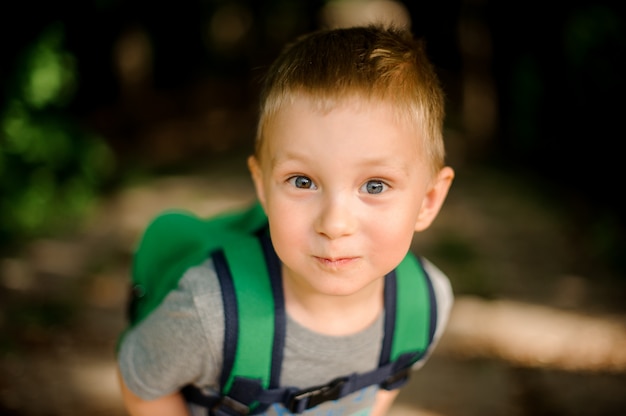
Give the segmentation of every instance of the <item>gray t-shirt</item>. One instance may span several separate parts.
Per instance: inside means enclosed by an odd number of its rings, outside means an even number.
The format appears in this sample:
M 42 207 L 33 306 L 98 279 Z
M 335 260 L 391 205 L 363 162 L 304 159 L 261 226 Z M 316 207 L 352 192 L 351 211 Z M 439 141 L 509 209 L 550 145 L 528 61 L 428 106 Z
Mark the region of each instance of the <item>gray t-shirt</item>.
M 224 333 L 224 321 L 222 297 L 219 283 L 211 259 L 203 264 L 188 270 L 181 279 L 177 289 L 169 293 L 161 305 L 143 321 L 124 336 L 117 356 L 122 375 L 128 388 L 144 400 L 151 400 L 178 391 L 183 385 L 194 384 L 209 393 L 217 392 L 221 368 Z M 329 336 L 310 331 L 287 316 L 285 347 L 280 381 L 282 385 L 303 388 L 324 384 L 338 377 L 357 372 L 369 371 L 377 367 L 383 333 L 383 318 L 382 313 L 373 324 L 359 333 L 347 336 Z M 437 301 L 437 326 L 434 341 L 425 357 L 415 364 L 416 369 L 423 365 L 442 334 L 448 319 L 453 300 L 453 294 L 447 277 L 431 263 L 423 259 L 424 266 L 432 281 Z M 337 401 L 327 402 L 307 411 L 305 415 L 368 415 L 373 404 L 378 387 L 372 386 Z M 274 405 L 264 414 L 271 415 L 291 414 L 280 405 Z M 189 409 L 193 415 L 207 413 L 193 406 Z

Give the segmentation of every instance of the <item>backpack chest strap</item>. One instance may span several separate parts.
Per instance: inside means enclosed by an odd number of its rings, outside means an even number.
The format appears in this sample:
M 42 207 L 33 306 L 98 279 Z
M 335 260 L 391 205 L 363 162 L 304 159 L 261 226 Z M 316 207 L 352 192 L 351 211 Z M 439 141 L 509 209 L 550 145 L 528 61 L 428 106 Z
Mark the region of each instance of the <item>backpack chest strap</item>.
M 354 373 L 348 376 L 337 378 L 328 383 L 305 389 L 299 389 L 291 387 L 268 389 L 263 388 L 259 379 L 253 379 L 242 377 L 235 377 L 228 395 L 222 398 L 204 396 L 199 389 L 189 386 L 184 389 L 186 400 L 210 409 L 210 414 L 214 416 L 239 416 L 251 413 L 250 407 L 254 403 L 258 404 L 257 412 L 275 403 L 279 403 L 292 413 L 297 414 L 303 412 L 327 401 L 337 400 L 373 385 L 379 385 L 383 388 L 392 389 L 398 388 L 408 380 L 411 365 L 418 358 L 413 354 L 406 354 L 394 362 L 364 373 Z

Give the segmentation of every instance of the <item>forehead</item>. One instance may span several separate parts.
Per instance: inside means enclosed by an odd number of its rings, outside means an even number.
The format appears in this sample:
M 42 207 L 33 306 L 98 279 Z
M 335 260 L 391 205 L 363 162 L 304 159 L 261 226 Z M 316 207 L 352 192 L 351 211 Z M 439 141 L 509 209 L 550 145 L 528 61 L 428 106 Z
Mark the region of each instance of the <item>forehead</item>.
M 423 130 L 417 127 L 409 115 L 410 111 L 391 101 L 372 97 L 368 97 L 363 94 L 356 92 L 348 95 L 336 96 L 331 93 L 322 95 L 313 95 L 305 93 L 291 93 L 279 100 L 272 110 L 263 115 L 260 125 L 260 140 L 269 140 L 279 132 L 279 128 L 289 124 L 292 128 L 313 119 L 319 120 L 334 120 L 338 121 L 352 119 L 356 116 L 364 116 L 363 122 L 367 123 L 371 117 L 377 120 L 383 119 L 392 127 L 400 127 L 408 131 L 414 132 L 415 140 L 420 140 Z
M 305 154 L 310 151 L 316 151 L 325 157 L 337 155 L 350 156 L 355 152 L 377 157 L 386 155 L 392 157 L 400 152 L 400 158 L 416 159 L 422 156 L 420 133 L 409 123 L 403 123 L 396 115 L 396 109 L 391 103 L 354 98 L 334 102 L 333 105 L 318 102 L 306 96 L 293 99 L 288 105 L 283 105 L 266 124 L 263 136 L 264 140 L 261 157 L 273 162 L 289 153 Z

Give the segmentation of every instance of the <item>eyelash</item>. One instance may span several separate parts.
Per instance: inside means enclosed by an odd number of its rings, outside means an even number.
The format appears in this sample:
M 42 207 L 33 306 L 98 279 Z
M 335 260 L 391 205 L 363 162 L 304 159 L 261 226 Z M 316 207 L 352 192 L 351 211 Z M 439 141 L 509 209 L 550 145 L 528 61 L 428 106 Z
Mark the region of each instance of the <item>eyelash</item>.
M 377 195 L 384 192 L 389 189 L 389 185 L 383 181 L 378 179 L 370 179 L 363 184 L 359 190 L 363 189 L 368 194 L 373 195 Z M 313 180 L 306 176 L 302 175 L 296 175 L 288 178 L 287 182 L 298 189 L 317 190 L 317 186 Z M 378 192 L 369 192 L 367 189 L 370 184 L 373 184 L 382 190 Z M 298 181 L 306 182 L 299 185 L 306 185 L 304 186 L 299 186 Z

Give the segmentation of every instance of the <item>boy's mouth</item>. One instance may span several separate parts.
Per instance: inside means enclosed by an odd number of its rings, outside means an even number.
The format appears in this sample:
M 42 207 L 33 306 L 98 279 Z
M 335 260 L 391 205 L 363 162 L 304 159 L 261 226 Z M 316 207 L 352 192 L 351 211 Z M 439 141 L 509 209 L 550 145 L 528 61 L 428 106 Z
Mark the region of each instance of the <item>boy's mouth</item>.
M 340 267 L 345 266 L 352 263 L 357 260 L 357 257 L 335 257 L 337 258 L 329 257 L 322 257 L 314 256 L 315 259 L 321 264 L 326 267 L 336 268 Z

